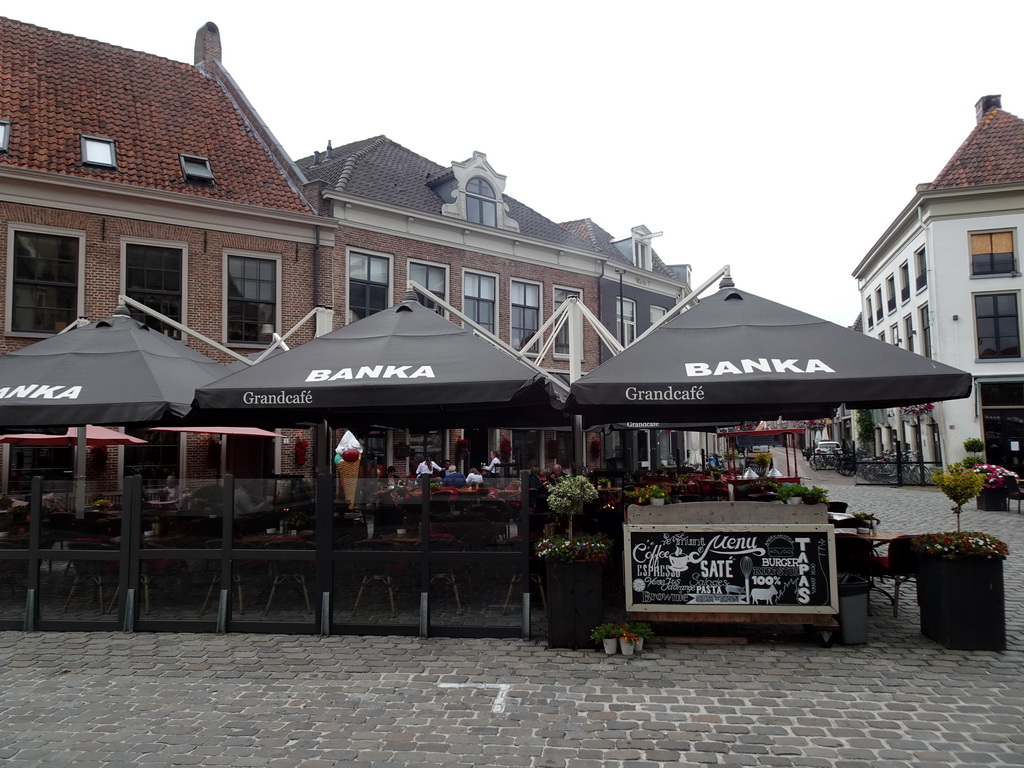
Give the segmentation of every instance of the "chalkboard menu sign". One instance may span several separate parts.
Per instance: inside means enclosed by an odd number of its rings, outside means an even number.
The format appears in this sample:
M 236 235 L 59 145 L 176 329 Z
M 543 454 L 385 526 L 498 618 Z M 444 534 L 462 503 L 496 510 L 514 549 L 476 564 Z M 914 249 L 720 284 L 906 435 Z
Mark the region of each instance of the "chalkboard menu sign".
M 820 525 L 715 525 L 626 526 L 627 611 L 799 613 L 835 613 L 838 603 L 833 554 L 835 550 L 833 528 Z

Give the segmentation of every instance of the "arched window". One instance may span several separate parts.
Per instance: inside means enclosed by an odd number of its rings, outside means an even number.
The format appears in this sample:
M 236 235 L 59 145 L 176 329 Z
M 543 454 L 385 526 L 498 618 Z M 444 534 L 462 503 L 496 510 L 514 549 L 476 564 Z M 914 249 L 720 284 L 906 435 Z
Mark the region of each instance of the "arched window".
M 466 186 L 467 219 L 471 222 L 493 227 L 497 227 L 497 210 L 496 195 L 491 184 L 481 177 L 472 177 Z

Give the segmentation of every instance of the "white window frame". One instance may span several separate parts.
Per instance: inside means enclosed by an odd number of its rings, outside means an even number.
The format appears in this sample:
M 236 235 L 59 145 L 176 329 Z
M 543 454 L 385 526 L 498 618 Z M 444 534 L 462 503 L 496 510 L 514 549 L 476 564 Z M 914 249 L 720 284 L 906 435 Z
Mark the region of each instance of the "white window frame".
M 866 326 L 869 330 L 874 327 L 875 321 L 873 313 L 872 296 L 869 295 L 865 297 L 866 303 L 866 317 L 867 319 Z
M 632 341 L 636 339 L 636 300 L 623 297 L 616 297 L 616 324 L 615 328 L 617 336 L 620 328 L 622 329 L 622 337 L 620 341 L 624 347 L 629 345 Z M 631 319 L 627 319 L 623 311 L 623 307 L 632 306 Z
M 650 325 L 653 325 L 661 319 L 669 310 L 663 306 L 651 304 L 649 308 L 649 321 Z
M 149 238 L 123 236 L 120 242 L 120 289 L 121 295 L 128 295 L 127 280 L 127 250 L 130 245 L 144 245 L 179 249 L 182 253 L 181 260 L 182 285 L 181 290 L 182 316 L 179 322 L 183 325 L 188 326 L 188 277 L 189 251 L 187 242 Z M 225 259 L 225 271 L 227 263 Z
M 11 122 L 4 120 L 0 120 L 0 153 L 6 153 L 9 148 L 11 129 Z
M 900 335 L 899 324 L 895 323 L 890 326 L 890 343 L 896 346 L 900 346 Z
M 222 338 L 225 345 L 234 348 L 245 348 L 262 349 L 267 347 L 270 342 L 233 341 L 228 339 L 229 327 L 228 313 L 229 299 L 229 274 L 228 265 L 231 257 L 248 258 L 272 261 L 275 265 L 275 307 L 274 332 L 282 333 L 282 266 L 283 258 L 281 254 L 234 249 L 224 249 L 222 260 L 223 280 L 222 299 Z
M 462 309 L 464 313 L 480 325 L 484 327 L 468 310 L 466 304 L 467 297 L 480 301 L 487 301 L 476 296 L 469 296 L 465 293 L 466 277 L 470 275 L 477 277 L 487 278 L 493 281 L 494 297 L 491 301 L 493 312 L 493 327 L 490 332 L 501 339 L 500 328 L 500 294 L 501 282 L 500 275 L 475 269 L 463 268 L 462 275 L 462 286 L 463 290 L 462 301 Z
M 7 270 L 5 324 L 7 335 L 22 338 L 47 338 L 54 333 L 39 331 L 11 331 L 13 322 L 14 256 L 15 232 L 25 232 L 77 238 L 79 242 L 76 299 L 76 317 L 82 316 L 84 305 L 86 267 L 85 263 L 86 253 L 85 245 L 87 232 L 80 230 L 66 229 L 18 222 L 9 222 L 7 232 Z
M 1016 290 L 999 290 L 1001 291 L 981 292 L 971 294 L 971 306 L 974 330 L 974 345 L 975 361 L 980 362 L 1018 361 L 1024 357 L 1021 353 L 1021 345 L 1024 338 L 1022 331 L 1022 313 L 1021 292 Z M 990 357 L 982 357 L 978 344 L 978 329 L 977 298 L 993 296 L 1012 296 L 1015 302 L 1018 349 L 1018 356 L 1008 356 L 997 355 Z
M 915 347 L 914 341 L 914 337 L 916 334 L 914 327 L 914 321 L 913 314 L 908 314 L 904 316 L 903 325 L 904 325 L 905 347 L 908 351 L 913 352 Z
M 114 140 L 108 138 L 82 134 L 80 138 L 81 144 L 81 160 L 83 165 L 117 169 L 117 161 L 116 144 Z M 96 159 L 93 150 L 98 151 L 102 148 L 106 148 L 110 160 Z
M 561 285 L 553 285 L 551 293 L 552 299 L 552 313 L 558 310 L 562 303 L 568 299 L 568 295 L 562 302 L 556 302 L 556 291 L 566 291 L 569 295 L 578 297 L 581 302 L 583 299 L 583 288 Z M 568 343 L 569 326 L 567 322 L 563 327 L 560 333 L 556 335 L 556 339 L 552 347 L 553 356 L 557 359 L 568 359 L 571 355 L 567 352 L 557 352 L 559 338 L 564 338 L 566 347 Z
M 444 292 L 439 298 L 451 304 L 450 269 L 449 265 L 441 263 L 410 259 L 408 262 L 408 272 L 411 280 L 418 282 L 429 290 L 429 286 L 425 283 L 415 279 L 412 275 L 413 267 L 416 266 L 423 267 L 427 269 L 439 269 L 443 272 Z M 447 314 L 441 305 L 435 303 L 434 312 L 445 318 Z M 422 297 L 419 302 L 422 303 Z
M 538 290 L 538 295 L 536 308 L 537 312 L 537 331 L 544 322 L 543 308 L 544 286 L 542 282 L 534 281 L 511 276 L 509 280 L 508 311 L 509 323 L 509 333 L 508 337 L 510 345 L 514 348 L 518 348 L 512 338 L 513 334 L 513 307 L 518 305 L 514 305 L 514 290 L 513 286 L 518 283 L 527 286 L 535 286 Z M 534 343 L 527 355 L 535 355 L 537 351 L 537 345 Z M 532 340 L 536 333 L 530 336 Z
M 356 254 L 386 259 L 387 266 L 388 281 L 387 285 L 388 307 L 393 306 L 394 302 L 395 278 L 394 274 L 395 264 L 395 258 L 393 254 L 375 251 L 370 249 L 357 247 L 348 247 L 345 254 L 345 324 L 350 324 L 356 320 L 351 315 L 351 255 Z M 403 289 L 403 297 L 405 292 Z

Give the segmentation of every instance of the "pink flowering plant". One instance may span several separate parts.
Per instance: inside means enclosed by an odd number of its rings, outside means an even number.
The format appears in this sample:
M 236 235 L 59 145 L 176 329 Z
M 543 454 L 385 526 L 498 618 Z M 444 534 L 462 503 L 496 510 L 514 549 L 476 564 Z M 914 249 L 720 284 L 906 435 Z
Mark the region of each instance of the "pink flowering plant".
M 926 403 L 924 404 L 901 406 L 900 409 L 901 413 L 919 416 L 927 414 L 933 411 L 935 407 L 933 403 Z
M 610 557 L 612 542 L 608 537 L 602 534 L 583 534 L 570 538 L 561 534 L 553 534 L 540 538 L 535 545 L 535 553 L 538 557 L 565 562 L 606 562 Z
M 986 533 L 971 531 L 957 531 L 927 534 L 915 537 L 912 543 L 913 548 L 919 553 L 951 560 L 972 559 L 1005 559 L 1009 554 L 1009 547 L 1002 541 Z
M 989 489 L 1000 489 L 1013 486 L 1016 482 L 1018 477 L 1016 473 L 997 465 L 987 464 L 977 464 L 973 466 L 973 472 L 984 476 L 984 488 Z

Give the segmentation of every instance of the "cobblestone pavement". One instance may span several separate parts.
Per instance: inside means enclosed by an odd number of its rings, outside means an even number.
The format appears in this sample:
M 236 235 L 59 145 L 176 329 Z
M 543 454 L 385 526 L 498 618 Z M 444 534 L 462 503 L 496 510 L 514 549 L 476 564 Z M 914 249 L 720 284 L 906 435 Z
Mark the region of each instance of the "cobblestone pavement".
M 1002 653 L 949 651 L 920 636 L 913 587 L 904 592 L 898 620 L 883 597 L 872 593 L 868 645 L 823 647 L 798 631 L 766 629 L 750 636 L 746 644 L 681 642 L 667 627 L 634 659 L 589 651 L 548 650 L 541 637 L 532 641 L 255 635 L 0 632 L 0 763 L 6 768 L 29 766 L 364 766 L 680 766 L 684 765 L 878 767 L 915 766 L 1024 766 L 1024 617 L 1024 514 L 970 511 L 964 513 L 963 528 L 988 531 L 1007 540 L 1013 553 L 1005 565 L 1009 650 Z M 883 527 L 913 532 L 956 527 L 947 501 L 935 490 L 835 485 L 831 497 L 880 516 Z

